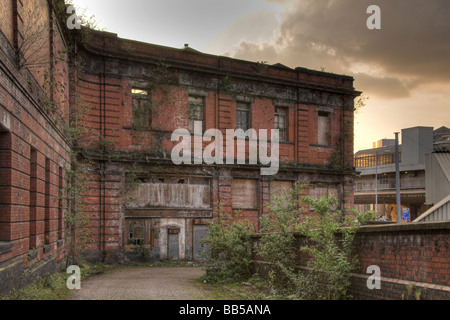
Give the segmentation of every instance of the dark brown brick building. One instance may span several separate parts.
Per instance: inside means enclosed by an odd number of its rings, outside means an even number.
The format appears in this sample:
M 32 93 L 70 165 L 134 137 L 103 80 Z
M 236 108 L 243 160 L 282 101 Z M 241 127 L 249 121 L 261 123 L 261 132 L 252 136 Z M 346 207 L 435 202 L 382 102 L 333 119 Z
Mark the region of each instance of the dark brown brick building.
M 57 18 L 48 1 L 2 1 L 0 25 L 0 104 L 1 136 L 0 271 L 1 280 L 13 275 L 12 279 L 37 266 L 51 264 L 55 266 L 64 256 L 64 215 L 67 209 L 57 196 L 66 189 L 65 168 L 70 167 L 70 152 L 76 152 L 80 163 L 84 163 L 88 188 L 83 194 L 83 211 L 90 216 L 89 229 L 93 239 L 85 254 L 91 259 L 119 259 L 141 245 L 149 248 L 156 259 L 192 259 L 197 257 L 203 247 L 200 240 L 208 231 L 208 222 L 213 216 L 216 202 L 220 201 L 224 211 L 240 210 L 243 216 L 259 228 L 259 218 L 265 211 L 271 195 L 298 181 L 309 185 L 308 193 L 312 196 L 331 194 L 338 196 L 340 208 L 346 209 L 353 205 L 353 124 L 354 98 L 359 94 L 353 87 L 353 78 L 301 68 L 292 69 L 279 64 L 270 65 L 205 54 L 188 47 L 177 49 L 122 39 L 108 32 L 92 32 L 80 42 L 80 32 L 67 30 L 63 20 Z M 172 141 L 172 133 L 178 128 L 187 128 L 194 135 L 194 123 L 202 133 L 217 128 L 225 136 L 226 130 L 245 129 L 280 129 L 279 166 L 276 175 L 261 175 L 261 161 L 250 165 L 250 140 L 243 154 L 236 151 L 234 164 L 208 163 L 175 165 L 170 154 L 179 141 Z M 39 17 L 50 23 L 45 41 L 38 46 L 47 59 L 38 68 L 21 64 L 17 53 L 21 39 L 19 14 L 28 3 L 32 3 L 45 13 Z M 69 138 L 69 133 L 75 131 L 79 134 L 76 140 Z M 66 52 L 69 46 L 76 49 L 70 57 Z M 76 126 L 69 129 L 69 120 L 75 120 Z M 49 79 L 53 80 L 59 86 L 49 86 Z M 243 156 L 248 160 L 242 164 L 237 160 Z M 210 143 L 203 141 L 200 148 L 206 148 Z M 11 287 L 11 283 L 2 285 L 3 289 Z

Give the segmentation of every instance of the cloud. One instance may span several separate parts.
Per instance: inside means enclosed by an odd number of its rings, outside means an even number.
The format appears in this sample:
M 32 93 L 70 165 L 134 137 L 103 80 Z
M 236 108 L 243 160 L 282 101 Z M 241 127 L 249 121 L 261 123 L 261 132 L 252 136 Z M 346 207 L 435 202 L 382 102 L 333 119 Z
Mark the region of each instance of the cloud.
M 250 14 L 235 21 L 227 27 L 212 41 L 204 48 L 205 52 L 228 55 L 230 55 L 233 49 L 229 44 L 239 44 L 243 42 L 245 47 L 246 40 L 249 39 L 256 43 L 263 43 L 273 37 L 279 23 L 276 16 L 278 12 L 265 9 Z
M 279 62 L 292 67 L 300 66 L 319 70 L 323 68 L 330 72 L 352 75 L 359 78 L 358 82 L 364 89 L 387 98 L 402 98 L 410 95 L 410 90 L 420 84 L 440 82 L 450 82 L 450 42 L 447 38 L 450 34 L 450 0 L 435 0 L 431 1 L 415 0 L 378 1 L 368 0 L 299 0 L 295 1 L 271 0 L 285 6 L 286 10 L 280 15 L 280 23 L 275 37 L 263 43 L 243 41 L 234 49 L 233 56 L 238 58 L 255 60 L 266 60 L 270 63 Z M 381 30 L 370 30 L 365 26 L 369 16 L 366 12 L 368 5 L 377 4 L 381 9 Z
M 353 75 L 355 78 L 355 87 L 365 92 L 370 92 L 370 96 L 375 96 L 382 99 L 393 99 L 406 98 L 410 97 L 410 90 L 406 87 L 404 83 L 398 79 L 394 78 L 388 77 L 383 78 L 375 77 L 362 73 Z

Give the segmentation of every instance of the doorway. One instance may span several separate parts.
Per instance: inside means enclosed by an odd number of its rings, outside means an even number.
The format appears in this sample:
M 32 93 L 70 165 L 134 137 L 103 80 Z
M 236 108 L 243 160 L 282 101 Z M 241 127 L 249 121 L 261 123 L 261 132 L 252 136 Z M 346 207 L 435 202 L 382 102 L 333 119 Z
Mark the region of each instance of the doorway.
M 173 260 L 179 260 L 179 237 L 180 229 L 178 228 L 169 228 L 168 231 L 168 259 Z
M 194 241 L 193 245 L 194 257 L 195 260 L 200 260 L 204 257 L 202 257 L 202 252 L 206 250 L 208 247 L 208 245 L 202 241 L 204 239 L 208 237 L 209 233 L 209 226 L 207 225 L 194 225 L 194 236 L 193 234 Z

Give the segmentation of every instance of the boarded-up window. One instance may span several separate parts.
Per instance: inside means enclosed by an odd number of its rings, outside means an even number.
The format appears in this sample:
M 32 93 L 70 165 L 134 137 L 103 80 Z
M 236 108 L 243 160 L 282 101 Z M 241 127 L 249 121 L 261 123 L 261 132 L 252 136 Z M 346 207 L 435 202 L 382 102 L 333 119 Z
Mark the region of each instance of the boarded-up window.
M 331 185 L 322 184 L 318 184 L 316 185 L 311 187 L 309 191 L 309 193 L 310 197 L 314 199 L 318 199 L 325 196 L 325 197 L 329 198 L 333 196 L 337 197 L 338 195 L 337 186 Z
M 270 193 L 271 199 L 273 195 L 280 196 L 281 196 L 285 193 L 290 191 L 292 189 L 293 185 L 292 181 L 275 181 L 275 180 L 270 182 Z
M 338 196 L 338 189 L 336 185 L 317 184 L 317 185 L 311 187 L 309 191 L 309 196 L 313 199 L 319 199 L 323 197 L 329 198 L 334 197 L 335 199 L 339 199 Z M 335 210 L 337 207 L 338 203 L 331 209 Z
M 330 126 L 329 113 L 327 112 L 319 112 L 318 115 L 318 144 L 321 145 L 329 145 L 330 137 Z
M 257 205 L 257 180 L 241 179 L 234 179 L 232 182 L 232 204 L 233 208 L 242 209 L 254 209 Z
M 210 198 L 210 188 L 208 180 L 191 181 L 191 179 L 172 179 L 167 178 L 159 180 L 155 178 L 153 182 L 143 182 L 127 194 L 127 207 L 133 208 L 165 207 L 170 208 L 180 208 L 205 209 L 211 207 Z

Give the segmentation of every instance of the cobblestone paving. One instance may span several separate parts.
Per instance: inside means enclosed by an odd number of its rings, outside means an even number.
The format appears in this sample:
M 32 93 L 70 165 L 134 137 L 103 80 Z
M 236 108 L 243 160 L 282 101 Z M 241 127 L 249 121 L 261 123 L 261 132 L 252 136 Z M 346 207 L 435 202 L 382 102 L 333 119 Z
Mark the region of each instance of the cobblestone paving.
M 74 292 L 72 299 L 75 300 L 200 300 L 205 299 L 206 292 L 194 285 L 193 280 L 202 276 L 204 272 L 201 268 L 195 267 L 134 267 L 115 269 L 105 274 L 93 277 L 83 281 L 81 284 L 81 289 Z

